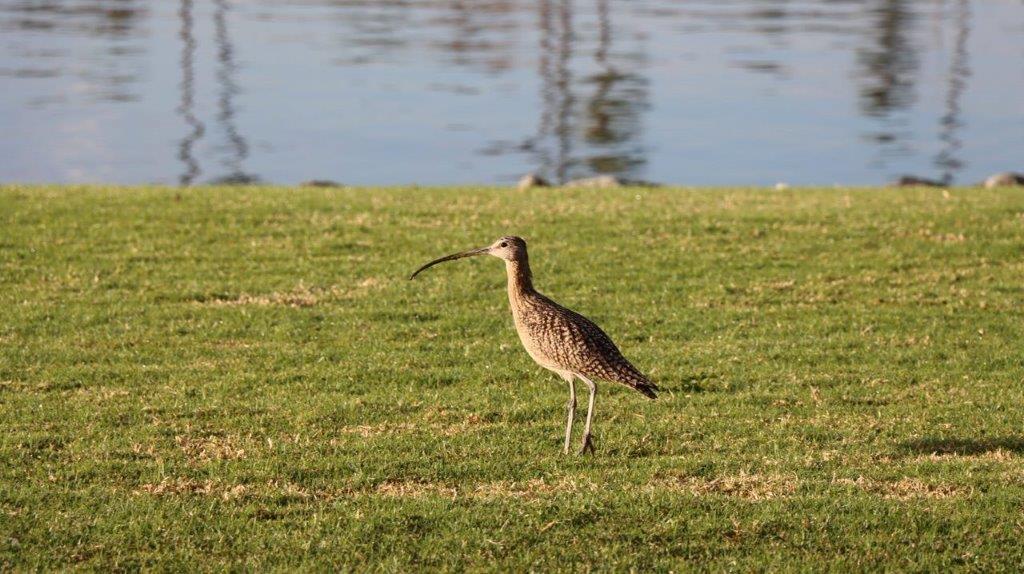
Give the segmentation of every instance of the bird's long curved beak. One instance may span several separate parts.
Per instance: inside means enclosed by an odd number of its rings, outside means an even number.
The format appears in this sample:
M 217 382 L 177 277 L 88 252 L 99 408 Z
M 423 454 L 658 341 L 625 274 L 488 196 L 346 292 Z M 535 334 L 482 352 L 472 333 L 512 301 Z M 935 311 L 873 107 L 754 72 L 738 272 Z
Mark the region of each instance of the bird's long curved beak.
M 488 246 L 445 256 L 427 263 L 415 271 L 409 278 L 411 280 L 424 270 L 439 263 L 482 254 L 489 251 L 490 247 Z

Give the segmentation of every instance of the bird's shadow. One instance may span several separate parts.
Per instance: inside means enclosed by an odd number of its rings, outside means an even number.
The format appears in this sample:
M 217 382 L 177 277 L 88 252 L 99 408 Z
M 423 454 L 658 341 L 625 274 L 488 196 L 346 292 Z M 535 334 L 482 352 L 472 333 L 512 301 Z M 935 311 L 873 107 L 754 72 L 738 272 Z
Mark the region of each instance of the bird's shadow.
M 927 437 L 904 442 L 900 446 L 903 451 L 908 454 L 926 455 L 930 454 L 966 456 L 983 454 L 1000 450 L 1016 453 L 1024 453 L 1024 437 L 1017 436 L 985 438 Z

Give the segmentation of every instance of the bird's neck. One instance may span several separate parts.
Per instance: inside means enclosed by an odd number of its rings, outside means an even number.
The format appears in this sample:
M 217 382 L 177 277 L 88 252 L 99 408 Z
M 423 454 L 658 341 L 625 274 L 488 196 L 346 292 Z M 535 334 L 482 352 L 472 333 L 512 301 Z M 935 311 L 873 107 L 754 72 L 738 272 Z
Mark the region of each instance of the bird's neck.
M 534 293 L 531 271 L 527 257 L 519 259 L 506 261 L 506 268 L 508 279 L 508 289 L 510 300 L 514 301 L 525 295 Z

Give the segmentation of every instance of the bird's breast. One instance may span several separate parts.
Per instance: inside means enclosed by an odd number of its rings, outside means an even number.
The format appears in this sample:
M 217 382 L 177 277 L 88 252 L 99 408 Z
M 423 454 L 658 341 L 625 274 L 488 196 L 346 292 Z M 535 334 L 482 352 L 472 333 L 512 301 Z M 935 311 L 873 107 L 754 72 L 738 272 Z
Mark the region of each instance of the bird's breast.
M 541 366 L 550 370 L 561 371 L 562 367 L 554 356 L 548 353 L 544 344 L 544 326 L 536 315 L 513 305 L 512 310 L 515 328 L 523 346 L 532 359 Z

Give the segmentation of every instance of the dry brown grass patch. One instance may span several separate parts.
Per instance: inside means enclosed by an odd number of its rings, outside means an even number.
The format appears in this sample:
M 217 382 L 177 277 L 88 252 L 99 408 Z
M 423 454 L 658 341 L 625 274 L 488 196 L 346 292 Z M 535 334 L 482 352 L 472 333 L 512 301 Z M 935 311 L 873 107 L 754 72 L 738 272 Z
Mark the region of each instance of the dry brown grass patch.
M 997 448 L 993 450 L 976 453 L 934 453 L 914 458 L 915 462 L 975 461 L 1010 462 L 1018 457 L 1013 451 L 1001 448 Z
M 749 501 L 759 501 L 790 496 L 796 492 L 802 482 L 794 475 L 770 474 L 750 474 L 742 472 L 737 475 L 712 478 L 693 476 L 683 476 L 655 481 L 651 486 L 659 490 L 682 491 L 688 492 L 696 496 L 719 495 L 734 497 Z
M 417 427 L 411 423 L 383 423 L 374 425 L 359 425 L 343 427 L 339 429 L 339 433 L 357 435 L 364 438 L 370 438 L 385 435 L 397 434 L 414 431 Z
M 855 479 L 834 479 L 832 484 L 838 484 L 854 486 L 872 494 L 888 499 L 897 500 L 930 499 L 943 499 L 973 496 L 973 488 L 966 488 L 950 484 L 931 484 L 915 478 L 905 477 L 897 481 L 879 481 L 863 477 Z
M 458 494 L 458 489 L 439 483 L 431 483 L 411 481 L 386 481 L 377 485 L 367 494 L 374 494 L 386 497 L 409 498 L 417 498 L 427 496 L 439 496 L 449 498 L 456 498 Z
M 209 496 L 221 498 L 227 500 L 238 498 L 246 495 L 250 489 L 245 485 L 228 485 L 212 480 L 201 481 L 194 479 L 182 477 L 166 477 L 158 483 L 150 483 L 144 484 L 134 491 L 135 494 L 147 494 L 157 496 L 179 496 L 186 495 Z
M 202 437 L 192 437 L 179 435 L 175 437 L 175 442 L 192 465 L 218 460 L 234 460 L 244 458 L 246 454 L 245 449 L 238 445 L 239 440 L 231 437 L 221 437 L 213 435 Z
M 523 481 L 498 481 L 464 485 L 457 485 L 412 481 L 384 481 L 365 494 L 392 497 L 417 497 L 436 496 L 448 498 L 484 499 L 507 498 L 529 499 L 556 494 L 598 490 L 598 484 L 565 478 L 552 481 L 542 478 Z

